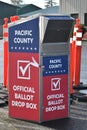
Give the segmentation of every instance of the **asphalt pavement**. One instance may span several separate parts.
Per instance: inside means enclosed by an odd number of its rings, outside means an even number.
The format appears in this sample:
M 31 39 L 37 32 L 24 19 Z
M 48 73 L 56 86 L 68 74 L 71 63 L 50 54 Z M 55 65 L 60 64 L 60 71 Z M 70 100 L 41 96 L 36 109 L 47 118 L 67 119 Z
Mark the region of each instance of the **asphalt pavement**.
M 66 119 L 61 119 L 45 122 L 40 124 L 29 121 L 20 120 L 16 119 L 10 118 L 8 114 L 9 107 L 8 106 L 2 107 L 0 107 L 0 130 L 87 130 L 87 103 L 77 102 L 79 101 L 73 101 L 73 103 L 74 104 L 70 105 L 70 117 Z

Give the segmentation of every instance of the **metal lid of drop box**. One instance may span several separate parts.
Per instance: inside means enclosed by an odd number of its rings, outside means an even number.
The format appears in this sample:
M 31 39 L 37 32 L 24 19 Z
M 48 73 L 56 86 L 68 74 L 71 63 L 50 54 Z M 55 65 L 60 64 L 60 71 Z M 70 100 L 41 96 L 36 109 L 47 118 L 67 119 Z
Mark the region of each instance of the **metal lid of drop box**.
M 42 52 L 45 53 L 53 53 L 68 52 L 69 48 L 69 40 L 73 25 L 73 18 L 72 18 L 69 16 L 62 16 L 58 15 L 60 16 L 55 15 L 51 16 L 51 15 L 49 16 L 44 16 L 42 19 L 43 23 L 42 21 L 43 26 L 42 24 L 43 28 L 41 31 L 42 36 L 41 34 L 42 38 Z

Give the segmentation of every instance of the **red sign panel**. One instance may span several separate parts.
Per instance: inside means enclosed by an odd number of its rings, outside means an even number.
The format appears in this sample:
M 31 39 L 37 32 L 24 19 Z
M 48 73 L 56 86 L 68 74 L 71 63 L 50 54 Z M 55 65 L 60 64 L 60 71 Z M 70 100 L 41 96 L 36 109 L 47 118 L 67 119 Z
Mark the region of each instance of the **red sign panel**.
M 9 113 L 11 117 L 19 118 L 24 119 L 33 120 L 38 121 L 39 119 L 39 87 L 39 62 L 38 55 L 34 54 L 29 54 L 29 56 L 28 57 L 27 53 L 10 53 L 10 63 L 11 63 L 9 67 L 10 67 L 9 71 L 10 75 L 9 82 L 9 90 L 10 96 L 9 94 L 10 99 L 9 104 L 10 109 L 10 113 Z
M 44 107 L 43 112 L 43 120 L 50 120 L 62 118 L 68 117 L 68 56 L 53 56 L 49 57 L 44 57 L 43 59 L 43 63 L 45 68 L 43 74 L 43 109 Z

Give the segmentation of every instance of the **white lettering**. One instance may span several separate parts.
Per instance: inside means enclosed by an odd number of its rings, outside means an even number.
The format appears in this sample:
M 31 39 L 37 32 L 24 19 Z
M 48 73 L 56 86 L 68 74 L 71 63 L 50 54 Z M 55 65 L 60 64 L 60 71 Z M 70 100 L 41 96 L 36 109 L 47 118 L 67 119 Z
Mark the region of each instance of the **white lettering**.
M 14 91 L 25 92 L 31 93 L 35 93 L 34 87 L 22 86 L 17 85 L 13 85 L 13 89 Z
M 14 41 L 14 43 L 19 43 L 17 44 L 22 43 L 31 43 L 32 44 L 34 39 L 32 38 L 21 38 L 17 37 L 17 39 L 15 36 Z
M 57 64 L 53 65 L 54 64 L 50 65 L 49 64 L 49 69 L 58 68 L 62 68 L 62 64 Z
M 13 101 L 12 99 L 12 106 L 20 107 L 24 107 L 25 106 L 25 102 L 17 101 Z
M 32 30 L 15 30 L 15 35 L 22 36 L 32 36 Z
M 64 95 L 62 94 L 56 94 L 52 95 L 49 95 L 47 96 L 47 100 L 54 99 L 64 98 Z
M 61 60 L 62 59 L 53 59 L 55 60 L 50 60 L 50 63 L 62 63 Z
M 15 93 L 15 99 L 27 100 L 30 101 L 30 100 L 33 101 L 34 97 L 33 95 L 28 95 Z
M 58 99 L 60 100 L 48 101 L 48 105 L 53 105 L 62 104 L 63 103 L 63 99 Z
M 65 105 L 60 105 L 58 106 L 46 107 L 46 112 L 54 111 L 59 110 L 64 110 L 65 109 Z
M 48 107 L 46 108 L 46 112 L 55 111 L 56 110 L 56 106 L 51 106 L 53 107 Z
M 59 105 L 61 106 L 57 106 L 57 110 L 61 110 L 65 109 L 65 105 Z
M 31 103 L 26 103 L 26 108 L 33 109 L 37 109 L 37 104 Z

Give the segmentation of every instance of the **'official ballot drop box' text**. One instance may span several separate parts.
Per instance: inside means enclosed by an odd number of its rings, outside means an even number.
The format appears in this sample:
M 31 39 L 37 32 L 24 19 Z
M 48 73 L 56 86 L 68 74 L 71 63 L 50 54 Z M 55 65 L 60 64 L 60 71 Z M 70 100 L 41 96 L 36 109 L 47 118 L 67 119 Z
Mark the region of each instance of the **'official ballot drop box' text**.
M 30 17 L 29 17 L 18 21 L 14 23 L 9 24 L 9 116 L 11 117 L 38 122 L 42 122 L 56 119 L 69 117 L 69 97 L 68 99 L 69 93 L 69 59 L 69 42 L 70 34 L 73 24 L 73 20 L 72 18 L 68 16 L 48 15 L 47 16 L 43 15 L 37 16 L 38 15 Z

